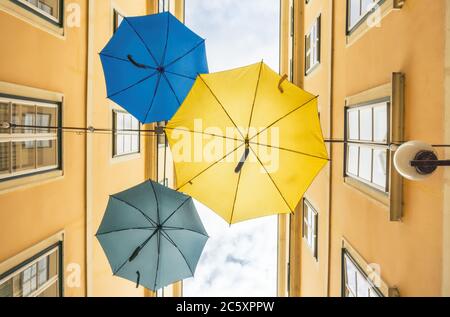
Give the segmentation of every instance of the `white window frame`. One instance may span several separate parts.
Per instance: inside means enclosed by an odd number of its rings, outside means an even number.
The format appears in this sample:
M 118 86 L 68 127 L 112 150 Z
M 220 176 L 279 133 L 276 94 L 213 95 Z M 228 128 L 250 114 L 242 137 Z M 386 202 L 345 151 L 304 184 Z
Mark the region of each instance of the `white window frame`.
M 318 260 L 318 212 L 306 198 L 304 198 L 303 201 L 302 234 L 302 235 L 312 254 L 315 259 Z
M 0 133 L 0 143 L 10 143 L 9 160 L 9 164 L 10 172 L 6 174 L 0 175 L 0 182 L 14 178 L 32 175 L 38 173 L 61 169 L 62 163 L 61 161 L 62 157 L 61 153 L 62 149 L 62 145 L 60 132 L 54 129 L 46 133 L 36 133 L 36 129 L 23 129 L 26 130 L 35 130 L 30 133 L 12 133 L 13 129 L 9 128 L 10 133 Z M 16 172 L 12 172 L 13 164 L 12 160 L 13 144 L 15 142 L 34 142 L 35 153 L 34 168 Z M 61 126 L 60 114 L 61 108 L 59 103 L 28 100 L 20 99 L 20 97 L 0 97 L 0 103 L 9 104 L 10 110 L 10 118 L 9 122 L 12 122 L 12 105 L 17 104 L 31 106 L 35 108 L 35 115 L 37 115 L 37 107 L 53 108 L 57 110 L 57 116 L 56 120 L 57 126 Z M 37 151 L 38 149 L 37 142 L 47 142 L 54 141 L 57 149 L 56 154 L 56 164 L 54 165 L 37 168 Z
M 319 15 L 314 21 L 305 37 L 305 76 L 309 75 L 320 63 L 321 55 L 321 15 Z
M 36 273 L 33 278 L 35 279 L 36 289 L 25 295 L 23 293 L 21 294 L 23 297 L 37 297 L 52 286 L 56 284 L 58 291 L 58 296 L 63 297 L 62 280 L 62 270 L 61 266 L 62 262 L 62 242 L 58 242 L 58 243 L 46 249 L 24 262 L 20 264 L 3 275 L 0 279 L 0 285 L 1 285 L 18 275 L 22 275 L 25 271 L 34 267 L 36 268 Z M 57 253 L 57 264 L 57 271 L 56 275 L 52 277 L 47 279 L 41 286 L 39 280 L 39 262 L 44 259 L 49 259 L 47 258 L 55 253 Z M 20 282 L 23 290 L 23 280 L 20 276 Z M 19 294 L 13 294 L 13 297 L 18 297 Z M 47 273 L 49 264 L 47 260 Z M 26 281 L 31 282 L 31 279 Z
M 57 9 L 58 13 L 58 17 L 56 17 L 48 13 L 44 10 L 39 7 L 39 4 L 42 4 L 43 2 L 39 0 L 33 0 L 36 2 L 37 6 L 26 0 L 13 0 L 13 2 L 15 2 L 25 7 L 31 11 L 34 12 L 39 15 L 57 25 L 62 26 L 63 22 L 64 9 L 64 0 L 57 0 L 58 4 L 58 8 Z
M 389 184 L 390 184 L 389 145 L 391 141 L 390 138 L 390 129 L 391 124 L 389 115 L 391 106 L 390 97 L 383 98 L 385 99 L 371 101 L 364 104 L 360 104 L 347 106 L 345 112 L 346 116 L 345 125 L 346 136 L 345 141 L 345 154 L 344 165 L 345 177 L 350 177 L 355 179 L 387 195 L 390 191 Z M 374 110 L 382 107 L 386 107 L 386 140 L 382 141 L 375 140 L 375 119 Z M 382 186 L 374 181 L 374 159 L 376 151 L 385 152 L 385 162 L 386 166 L 385 185 Z M 361 133 L 361 112 L 371 110 L 371 119 L 372 123 L 371 140 L 362 140 Z M 364 149 L 364 151 L 371 150 L 370 171 L 370 180 L 361 176 L 360 164 L 361 154 Z M 358 139 L 352 139 L 350 131 L 351 127 L 350 124 L 351 120 L 349 119 L 350 115 L 357 113 L 358 119 Z M 358 154 L 357 157 L 357 173 L 352 173 L 349 167 L 350 159 L 350 153 L 351 149 L 357 149 Z
M 140 132 L 130 131 L 132 132 L 122 130 L 140 130 L 140 125 L 139 121 L 127 112 L 122 110 L 114 109 L 113 112 L 113 158 L 121 157 L 138 154 L 141 152 L 141 143 Z M 131 120 L 131 125 L 130 129 L 125 129 L 125 123 L 123 123 L 122 127 L 117 126 L 117 122 L 118 114 Z M 117 143 L 119 139 L 118 140 L 118 136 L 122 136 L 125 138 L 123 139 L 124 145 L 121 152 L 120 150 L 119 152 Z M 130 146 L 130 150 L 128 151 L 125 150 L 125 141 L 126 143 L 125 137 L 131 138 L 130 141 L 131 145 Z M 133 138 L 137 136 L 137 148 L 133 148 Z M 138 128 L 133 128 L 133 123 L 136 124 Z

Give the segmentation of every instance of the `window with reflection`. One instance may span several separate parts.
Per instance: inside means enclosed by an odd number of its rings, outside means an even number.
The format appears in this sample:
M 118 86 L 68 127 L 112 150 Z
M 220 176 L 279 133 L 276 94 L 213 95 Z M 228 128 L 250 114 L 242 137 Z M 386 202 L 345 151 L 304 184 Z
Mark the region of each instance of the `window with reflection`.
M 346 176 L 354 178 L 380 191 L 387 193 L 389 192 L 388 162 L 389 148 L 389 113 L 390 103 L 387 101 L 381 101 L 359 106 L 351 106 L 346 108 L 346 141 L 345 172 Z
M 61 125 L 59 113 L 60 113 L 60 105 L 55 103 L 7 98 L 0 97 L 0 122 L 5 122 L 15 124 L 19 126 L 6 129 L 0 129 L 0 181 L 12 178 L 61 168 L 60 158 L 61 139 L 59 128 Z
M 30 11 L 55 24 L 62 25 L 63 8 L 64 2 L 63 0 L 11 0 L 14 2 L 22 6 Z
M 342 249 L 342 293 L 343 297 L 383 297 L 383 296 L 379 289 L 375 286 L 371 280 L 364 271 L 357 263 L 352 257 L 346 249 Z
M 0 297 L 57 297 L 62 296 L 61 283 L 62 274 L 60 266 L 62 262 L 61 243 L 58 244 L 43 251 L 16 267 L 0 276 Z
M 385 0 L 347 0 L 347 32 L 351 32 L 361 24 L 374 9 L 378 5 Z

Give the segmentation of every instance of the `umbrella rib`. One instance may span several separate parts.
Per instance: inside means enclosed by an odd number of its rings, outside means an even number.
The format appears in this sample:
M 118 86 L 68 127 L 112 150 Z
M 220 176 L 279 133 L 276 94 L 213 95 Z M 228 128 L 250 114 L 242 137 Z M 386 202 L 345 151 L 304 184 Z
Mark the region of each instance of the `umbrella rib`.
M 152 58 L 156 65 L 159 65 L 155 57 L 148 46 L 147 45 L 143 39 L 131 23 L 132 22 L 129 22 L 127 17 L 124 18 L 124 19 L 128 24 L 134 32 L 138 37 L 144 46 L 145 47 Z
M 170 21 L 170 16 L 171 15 L 167 14 L 168 18 L 167 24 L 166 39 L 165 46 L 161 63 L 160 65 L 164 65 L 165 60 L 167 51 L 169 37 Z
M 190 183 L 195 179 L 200 176 L 208 170 L 220 162 L 227 158 L 227 157 L 235 152 L 245 144 L 242 144 L 236 148 L 232 151 L 227 154 L 223 157 L 212 164 L 200 172 L 188 181 L 183 184 L 183 185 L 177 188 L 177 192 L 178 191 L 185 186 Z
M 283 195 L 277 184 L 276 184 L 274 180 L 258 156 L 251 146 L 249 147 L 257 159 L 258 161 L 265 171 L 267 176 L 269 177 L 273 184 L 276 188 L 278 192 L 288 207 L 292 214 L 294 213 L 294 211 L 289 204 Z
M 203 82 L 208 89 L 219 104 L 232 123 L 244 140 L 245 138 L 243 134 L 238 127 L 235 122 L 225 108 L 218 98 L 200 74 L 198 76 Z
M 281 147 L 274 146 L 265 144 L 261 144 L 256 142 L 250 142 L 250 144 L 276 149 L 284 151 L 290 152 L 301 155 L 319 159 L 323 160 L 330 161 L 330 159 L 310 154 L 305 153 L 300 151 L 293 150 Z
M 163 229 L 167 231 L 187 231 L 195 233 L 209 238 L 210 237 L 206 234 L 190 229 L 177 227 L 165 226 Z
M 159 74 L 157 82 L 153 95 L 151 103 L 145 117 L 144 122 L 147 121 L 148 116 L 150 112 L 153 107 L 154 101 L 156 97 L 157 92 L 160 84 L 161 78 L 161 74 Z
M 233 204 L 230 220 L 230 222 L 228 223 L 232 224 L 233 219 L 234 215 L 235 207 L 237 199 L 238 191 L 240 183 L 242 172 L 242 168 L 239 172 L 239 174 L 236 189 Z
M 168 79 L 165 73 L 163 73 L 164 78 L 168 84 L 170 89 L 175 97 L 177 101 L 179 106 L 181 105 L 181 103 L 172 85 Z
M 174 211 L 162 222 L 161 226 L 165 226 L 163 225 L 172 218 L 176 213 L 177 212 L 183 207 L 185 203 L 189 201 L 189 200 L 193 198 L 189 197 L 185 200 L 184 200 L 182 204 Z
M 160 224 L 161 223 L 160 220 L 159 203 L 157 196 L 156 191 L 154 187 L 153 182 L 150 182 L 151 186 L 153 190 L 154 195 L 157 205 L 157 215 L 158 219 L 157 220 L 157 224 Z
M 318 98 L 318 96 L 315 96 L 315 97 L 311 99 L 306 102 L 288 113 L 275 121 L 251 138 L 249 139 L 251 140 L 255 139 L 257 137 L 277 123 L 293 113 L 299 110 L 310 103 L 311 102 Z
M 130 89 L 147 80 L 153 77 L 159 73 L 156 72 L 148 76 L 131 85 L 119 91 L 108 96 L 109 100 L 110 99 L 115 96 L 125 91 Z
M 259 89 L 259 85 L 261 77 L 263 65 L 263 62 L 261 62 L 257 83 L 256 87 L 251 111 L 249 121 L 247 132 L 247 139 L 248 137 L 248 136 L 252 121 L 253 117 L 254 109 L 256 101 L 257 95 Z
M 161 232 L 163 237 L 171 243 L 178 251 L 183 258 L 192 275 L 193 277 L 194 275 L 194 273 L 187 260 L 185 256 L 176 244 L 170 237 L 169 235 L 162 231 Z
M 169 71 L 165 70 L 165 73 L 167 73 L 177 76 L 193 80 L 194 81 L 197 79 L 186 75 L 185 75 L 174 72 Z
M 106 235 L 109 234 L 121 232 L 133 230 L 154 230 L 157 228 L 155 227 L 134 227 L 136 228 L 131 228 L 115 230 L 106 232 L 97 233 L 96 236 Z
M 167 68 L 174 64 L 188 55 L 194 51 L 201 45 L 206 41 L 203 38 L 202 41 L 201 41 L 197 44 L 191 49 L 187 52 L 181 56 L 177 58 L 170 62 L 166 65 L 163 67 Z
M 111 196 L 111 198 L 115 199 L 131 207 L 139 212 L 152 224 L 156 226 L 157 226 L 157 223 L 154 221 L 143 212 L 143 211 L 129 203 L 125 201 L 114 196 Z
M 194 131 L 187 129 L 175 128 L 165 127 L 166 130 L 179 131 L 187 132 L 197 134 L 207 135 L 209 136 L 221 138 L 231 140 L 242 142 L 242 140 L 240 139 L 228 137 L 210 133 L 202 132 L 198 131 Z

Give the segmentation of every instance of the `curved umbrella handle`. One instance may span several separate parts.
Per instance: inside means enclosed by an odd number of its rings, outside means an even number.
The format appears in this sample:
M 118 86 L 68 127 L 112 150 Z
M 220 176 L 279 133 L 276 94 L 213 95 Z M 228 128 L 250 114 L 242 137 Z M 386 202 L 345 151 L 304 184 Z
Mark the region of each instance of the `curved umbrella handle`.
M 136 288 L 139 288 L 140 284 L 140 272 L 138 271 L 136 272 L 137 276 Z
M 281 85 L 282 85 L 283 82 L 288 79 L 288 75 L 285 74 L 280 80 L 278 85 L 278 89 L 279 89 L 281 93 L 284 93 L 284 91 Z
M 245 151 L 240 161 L 235 169 L 235 173 L 237 174 L 240 173 L 244 165 L 244 164 L 248 157 L 250 153 L 250 151 L 249 147 L 246 147 Z

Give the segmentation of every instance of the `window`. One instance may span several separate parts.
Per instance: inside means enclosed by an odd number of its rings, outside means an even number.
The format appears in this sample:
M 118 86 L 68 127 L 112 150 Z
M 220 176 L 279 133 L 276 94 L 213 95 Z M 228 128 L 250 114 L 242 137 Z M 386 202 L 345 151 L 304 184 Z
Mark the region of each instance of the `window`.
M 4 122 L 16 124 L 22 126 L 30 126 L 32 127 L 0 129 L 0 182 L 11 178 L 58 169 L 61 167 L 61 157 L 60 153 L 61 145 L 61 140 L 60 131 L 54 127 L 61 127 L 60 109 L 60 105 L 56 103 L 8 98 L 0 97 L 0 122 Z
M 113 128 L 114 132 L 113 137 L 113 156 L 115 157 L 139 153 L 140 151 L 140 126 L 139 121 L 130 114 L 123 111 L 115 110 L 113 112 Z
M 314 22 L 305 38 L 305 74 L 308 75 L 320 62 L 320 52 L 321 22 L 321 16 L 319 16 Z
M 62 296 L 62 273 L 60 267 L 62 262 L 61 243 L 57 244 L 43 251 L 32 258 L 4 274 L 0 276 L 0 297 L 57 297 Z
M 159 13 L 166 12 L 170 11 L 170 0 L 158 0 L 158 11 Z
M 57 25 L 62 26 L 63 22 L 63 4 L 64 6 L 63 0 L 10 0 L 33 12 L 45 19 Z
M 114 9 L 113 16 L 113 31 L 116 32 L 116 31 L 119 27 L 123 21 L 124 20 L 124 16 L 118 12 L 118 11 Z
M 342 297 L 383 297 L 382 293 L 373 283 L 368 277 L 364 270 L 359 266 L 346 249 L 342 249 Z
M 345 165 L 346 176 L 354 178 L 376 189 L 385 193 L 389 192 L 388 166 L 389 144 L 390 140 L 388 134 L 390 105 L 389 101 L 382 101 L 360 106 L 352 106 L 346 108 L 346 167 Z
M 318 238 L 318 214 L 316 210 L 311 205 L 308 200 L 304 199 L 303 202 L 303 237 L 313 254 L 313 256 L 317 261 L 318 257 L 318 244 L 317 246 Z
M 347 0 L 347 32 L 349 33 L 351 32 L 364 21 L 374 8 L 380 3 L 385 0 Z

